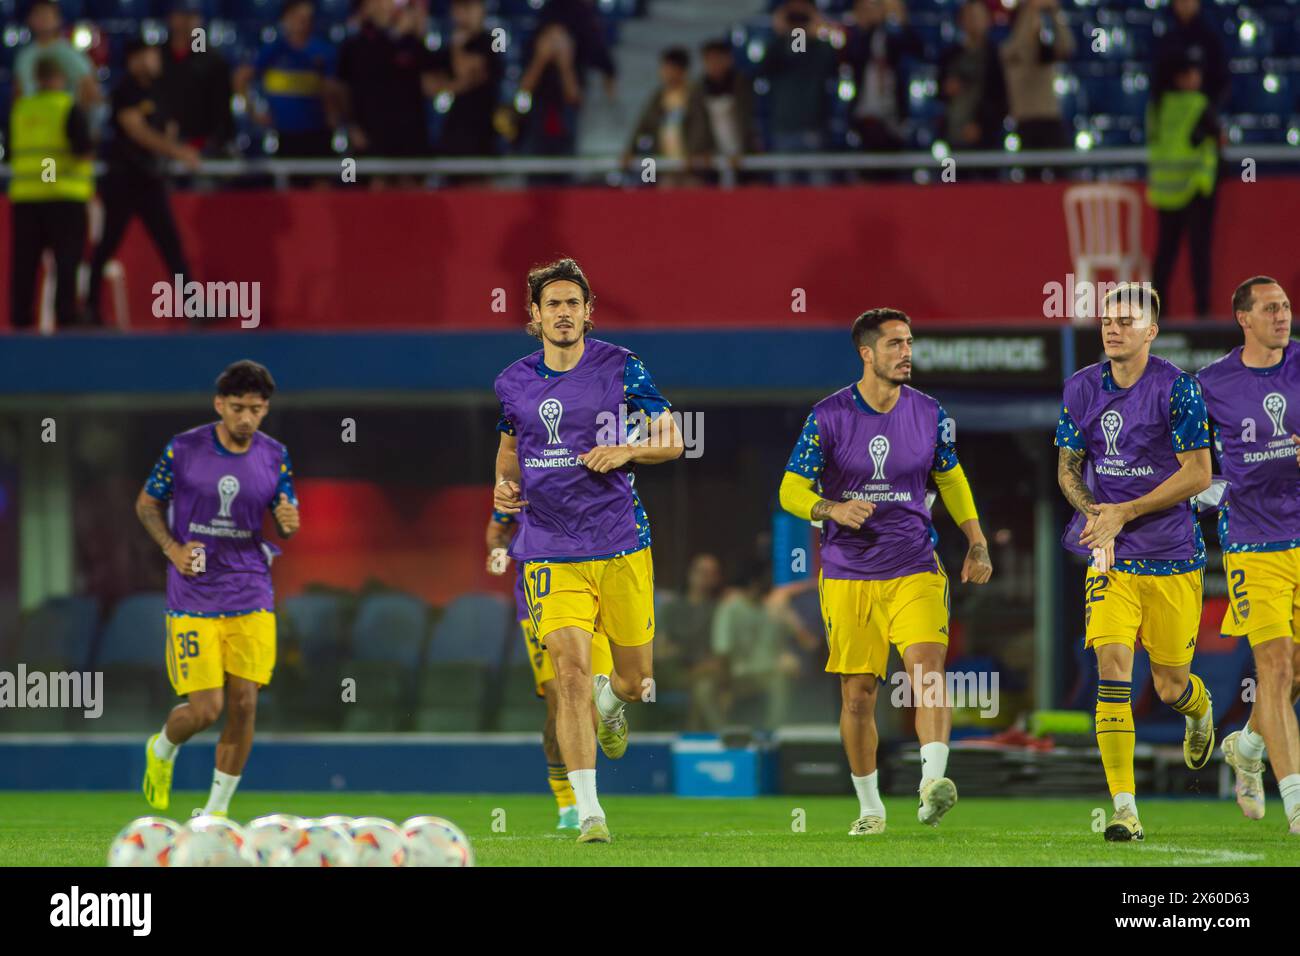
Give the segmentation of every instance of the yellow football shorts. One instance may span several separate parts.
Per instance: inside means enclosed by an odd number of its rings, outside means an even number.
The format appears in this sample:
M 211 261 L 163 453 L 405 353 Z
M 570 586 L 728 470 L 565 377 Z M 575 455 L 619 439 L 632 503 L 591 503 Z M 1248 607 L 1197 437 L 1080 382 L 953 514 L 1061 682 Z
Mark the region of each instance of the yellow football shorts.
M 603 633 L 611 643 L 623 646 L 637 646 L 652 642 L 654 635 L 653 571 L 652 551 L 648 547 L 616 558 L 571 562 L 527 561 L 524 570 L 525 595 L 537 637 L 544 644 L 547 634 L 564 627 L 578 627 L 590 633 Z
M 1090 566 L 1085 581 L 1085 646 L 1092 648 L 1109 644 L 1122 644 L 1133 650 L 1138 637 L 1153 663 L 1175 667 L 1188 664 L 1194 656 L 1201 617 L 1204 571 L 1200 570 L 1172 575 L 1145 575 L 1113 570 L 1103 575 Z
M 537 696 L 543 696 L 543 685 L 556 678 L 553 663 L 542 641 L 538 638 L 530 620 L 525 619 L 519 622 L 524 638 L 526 651 L 533 674 Z M 608 638 L 598 632 L 593 635 L 591 663 L 592 661 L 592 674 L 608 674 L 614 669 Z
M 1300 548 L 1273 552 L 1224 552 L 1223 560 L 1229 593 L 1229 606 L 1221 626 L 1221 633 L 1233 636 L 1247 636 L 1251 647 L 1284 636 L 1300 643 Z
M 223 687 L 226 673 L 264 685 L 270 682 L 276 659 L 276 619 L 273 613 L 262 610 L 240 615 L 221 617 L 205 617 L 170 614 L 166 616 L 166 661 L 169 678 L 177 694 L 183 696 L 192 692 Z
M 917 573 L 887 580 L 856 580 L 819 578 L 819 596 L 828 642 L 827 672 L 842 674 L 873 674 L 883 678 L 886 674 L 891 643 L 901 654 L 911 645 L 919 643 L 948 644 L 949 597 L 948 580 L 936 558 L 937 571 Z

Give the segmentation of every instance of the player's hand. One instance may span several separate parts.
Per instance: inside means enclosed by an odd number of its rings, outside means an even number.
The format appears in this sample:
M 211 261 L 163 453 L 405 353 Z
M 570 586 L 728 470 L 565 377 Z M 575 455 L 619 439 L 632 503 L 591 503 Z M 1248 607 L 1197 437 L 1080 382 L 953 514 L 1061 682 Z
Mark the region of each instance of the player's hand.
M 1128 504 L 1098 503 L 1094 514 L 1088 518 L 1080 537 L 1080 544 L 1090 548 L 1102 548 L 1111 545 L 1128 520 Z
M 289 499 L 288 495 L 282 492 L 273 512 L 277 524 L 282 532 L 286 535 L 290 535 L 298 531 L 300 526 L 299 510 Z
M 990 556 L 986 542 L 981 541 L 970 544 L 962 569 L 960 581 L 964 583 L 984 584 L 990 580 L 993 569 Z
M 632 459 L 633 447 L 626 445 L 610 445 L 608 446 L 598 446 L 583 455 L 578 456 L 579 460 L 589 469 L 598 473 L 606 473 L 621 467 L 628 463 Z
M 205 547 L 203 543 L 198 541 L 189 541 L 184 543 L 176 542 L 169 546 L 165 555 L 183 576 L 196 576 L 199 572 L 194 568 L 195 560 L 195 552 L 202 551 Z
M 499 576 L 505 573 L 509 566 L 511 560 L 506 549 L 502 547 L 496 547 L 491 550 L 488 556 L 487 563 L 487 569 L 490 574 Z
M 830 509 L 829 517 L 837 523 L 856 530 L 860 529 L 866 520 L 870 518 L 875 509 L 875 503 L 853 499 L 837 503 Z
M 493 501 L 495 510 L 508 514 L 519 514 L 528 503 L 521 499 L 519 485 L 509 480 L 503 480 L 495 487 Z
M 1300 436 L 1292 435 L 1292 439 L 1293 443 L 1296 447 L 1297 457 L 1297 462 L 1300 466 Z

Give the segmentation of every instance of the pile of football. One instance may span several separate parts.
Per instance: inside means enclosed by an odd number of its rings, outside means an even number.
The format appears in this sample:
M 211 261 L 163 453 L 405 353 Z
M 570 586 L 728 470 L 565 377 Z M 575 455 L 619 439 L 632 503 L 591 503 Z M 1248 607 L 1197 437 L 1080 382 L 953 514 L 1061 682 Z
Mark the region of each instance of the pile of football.
M 108 853 L 109 867 L 465 867 L 475 865 L 472 849 L 464 832 L 449 820 L 433 816 L 415 816 L 398 825 L 384 818 L 332 816 L 317 819 L 275 814 L 256 819 L 243 826 L 221 817 L 198 815 L 183 826 L 161 817 L 145 817 L 132 821 L 115 837 Z

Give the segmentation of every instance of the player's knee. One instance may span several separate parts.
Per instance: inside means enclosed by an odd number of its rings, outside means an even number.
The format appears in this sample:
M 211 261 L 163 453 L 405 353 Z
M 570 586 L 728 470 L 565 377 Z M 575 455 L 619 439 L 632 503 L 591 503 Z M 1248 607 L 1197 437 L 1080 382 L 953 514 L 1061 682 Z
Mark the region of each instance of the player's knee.
M 1155 676 L 1153 680 L 1157 695 L 1163 703 L 1171 705 L 1178 701 L 1186 689 L 1187 685 L 1187 680 L 1181 682 L 1164 676 Z
M 250 688 L 242 688 L 227 695 L 226 708 L 228 719 L 236 721 L 251 721 L 256 713 L 257 695 L 257 687 Z
M 855 680 L 842 681 L 842 704 L 845 711 L 856 718 L 870 717 L 874 714 L 876 695 L 876 684 L 874 680 Z
M 212 695 L 205 695 L 197 699 L 189 700 L 193 718 L 200 724 L 200 730 L 209 727 L 219 719 L 223 708 L 223 695 L 219 692 Z
M 556 675 L 555 682 L 561 699 L 568 703 L 581 702 L 588 700 L 592 692 L 591 675 L 576 661 L 563 660 L 556 663 Z

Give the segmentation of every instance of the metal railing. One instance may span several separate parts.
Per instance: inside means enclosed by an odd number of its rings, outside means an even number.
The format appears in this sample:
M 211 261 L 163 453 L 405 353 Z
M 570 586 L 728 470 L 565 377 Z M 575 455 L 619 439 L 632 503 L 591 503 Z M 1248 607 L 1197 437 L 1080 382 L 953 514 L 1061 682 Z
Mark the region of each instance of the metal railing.
M 761 154 L 693 161 L 644 156 L 625 164 L 620 156 L 436 158 L 392 159 L 343 156 L 317 159 L 208 159 L 196 171 L 174 166 L 174 175 L 223 180 L 270 179 L 277 188 L 286 188 L 294 177 L 342 177 L 348 162 L 358 182 L 372 176 L 416 177 L 435 180 L 464 178 L 517 180 L 514 185 L 524 185 L 527 177 L 558 177 L 576 181 L 639 184 L 646 159 L 654 159 L 655 182 L 664 174 L 711 171 L 723 187 L 734 186 L 743 173 L 779 174 L 878 172 L 912 172 L 918 180 L 941 175 L 953 160 L 958 182 L 963 170 L 1027 170 L 1045 168 L 1125 173 L 1127 178 L 1136 178 L 1133 167 L 1145 167 L 1147 156 L 1145 147 L 1120 147 L 1085 150 L 987 151 L 872 153 L 848 152 Z M 1292 164 L 1300 169 L 1300 145 L 1259 144 L 1227 146 L 1221 153 L 1224 163 L 1237 165 L 1248 158 L 1260 165 Z M 0 181 L 9 178 L 10 166 L 0 163 Z M 104 164 L 96 163 L 96 175 L 104 174 Z

